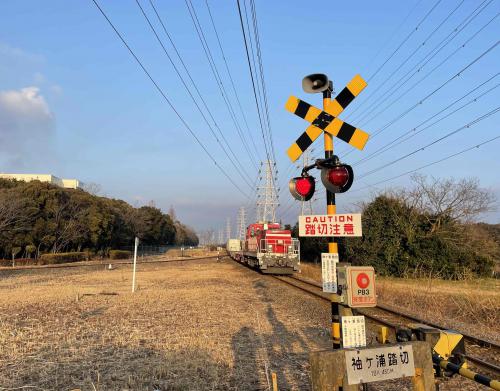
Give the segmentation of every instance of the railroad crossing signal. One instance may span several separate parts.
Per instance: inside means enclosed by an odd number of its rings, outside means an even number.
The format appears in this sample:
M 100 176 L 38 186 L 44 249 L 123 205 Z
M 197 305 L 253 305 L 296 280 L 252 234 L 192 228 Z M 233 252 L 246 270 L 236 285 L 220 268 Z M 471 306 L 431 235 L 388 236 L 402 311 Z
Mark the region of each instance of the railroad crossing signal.
M 360 75 L 356 75 L 338 95 L 332 100 L 325 100 L 325 109 L 322 110 L 303 101 L 292 95 L 286 103 L 285 108 L 292 113 L 308 121 L 311 125 L 306 130 L 287 151 L 288 156 L 292 161 L 296 161 L 300 156 L 324 131 L 344 141 L 358 149 L 363 149 L 369 137 L 369 134 L 339 119 L 338 116 L 354 99 L 368 85 Z

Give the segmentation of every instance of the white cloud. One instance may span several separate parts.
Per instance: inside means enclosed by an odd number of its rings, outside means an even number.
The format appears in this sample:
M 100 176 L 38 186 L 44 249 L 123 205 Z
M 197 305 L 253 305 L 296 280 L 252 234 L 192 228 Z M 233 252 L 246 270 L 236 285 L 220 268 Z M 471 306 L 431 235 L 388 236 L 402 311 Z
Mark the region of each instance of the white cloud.
M 4 58 L 6 57 L 12 60 L 15 60 L 21 62 L 40 65 L 46 61 L 42 55 L 30 53 L 23 50 L 19 48 L 13 47 L 3 42 L 0 42 L 0 56 Z
M 43 159 L 51 144 L 55 129 L 55 120 L 54 116 L 51 112 L 47 103 L 37 87 L 27 87 L 19 90 L 0 91 L 0 155 L 5 158 L 4 164 L 14 167 L 22 165 L 28 161 L 32 161 L 34 156 L 38 156 Z

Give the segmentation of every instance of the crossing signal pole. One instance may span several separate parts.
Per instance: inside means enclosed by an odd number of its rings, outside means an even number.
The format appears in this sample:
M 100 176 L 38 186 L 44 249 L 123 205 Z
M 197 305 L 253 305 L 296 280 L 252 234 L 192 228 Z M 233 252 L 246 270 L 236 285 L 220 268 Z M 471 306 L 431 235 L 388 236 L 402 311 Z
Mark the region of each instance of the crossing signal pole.
M 315 179 L 308 172 L 314 168 L 321 170 L 321 180 L 326 190 L 326 216 L 300 216 L 299 221 L 299 236 L 328 236 L 328 253 L 322 253 L 323 291 L 331 293 L 331 322 L 333 345 L 334 350 L 342 349 L 345 342 L 346 346 L 352 347 L 353 341 L 342 340 L 341 320 L 352 318 L 352 311 L 350 307 L 368 306 L 363 297 L 363 305 L 358 305 L 358 298 L 345 301 L 346 292 L 339 292 L 343 289 L 349 293 L 353 287 L 353 283 L 348 285 L 344 276 L 341 283 L 341 272 L 337 277 L 338 245 L 335 241 L 335 236 L 361 236 L 361 216 L 357 214 L 358 223 L 354 223 L 354 215 L 337 215 L 335 193 L 343 193 L 351 187 L 354 175 L 351 166 L 341 163 L 338 157 L 334 155 L 333 136 L 360 150 L 364 148 L 369 136 L 366 132 L 341 120 L 338 116 L 366 86 L 366 82 L 357 74 L 338 95 L 332 99 L 333 85 L 325 74 L 312 74 L 302 79 L 303 90 L 307 93 L 322 93 L 323 105 L 322 110 L 294 96 L 289 97 L 285 105 L 286 110 L 306 120 L 310 125 L 288 149 L 287 153 L 292 162 L 296 161 L 323 132 L 324 138 L 324 159 L 318 159 L 312 164 L 304 166 L 300 177 L 292 178 L 289 183 L 290 192 L 294 198 L 303 202 L 311 199 L 315 190 Z M 314 225 L 316 217 L 321 218 L 325 221 L 342 222 L 349 218 L 350 223 L 343 225 L 335 223 Z M 346 391 L 356 389 L 351 385 L 334 389 Z M 353 267 L 341 265 L 345 270 L 342 276 Z M 363 346 L 361 340 L 353 346 Z M 370 281 L 368 274 L 366 279 Z

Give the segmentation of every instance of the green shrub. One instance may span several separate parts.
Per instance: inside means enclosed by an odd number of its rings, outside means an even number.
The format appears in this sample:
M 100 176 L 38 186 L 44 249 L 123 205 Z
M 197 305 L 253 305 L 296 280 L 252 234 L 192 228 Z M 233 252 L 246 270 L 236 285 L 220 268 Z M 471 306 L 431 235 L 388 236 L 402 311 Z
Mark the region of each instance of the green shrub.
M 132 254 L 132 252 L 131 251 L 121 250 L 110 250 L 109 253 L 109 258 L 112 259 L 126 259 L 131 258 Z
M 63 263 L 83 261 L 87 259 L 87 254 L 84 252 L 69 252 L 67 253 L 58 253 L 52 254 L 54 253 L 45 254 L 41 255 L 38 261 L 38 264 L 41 265 L 58 264 Z

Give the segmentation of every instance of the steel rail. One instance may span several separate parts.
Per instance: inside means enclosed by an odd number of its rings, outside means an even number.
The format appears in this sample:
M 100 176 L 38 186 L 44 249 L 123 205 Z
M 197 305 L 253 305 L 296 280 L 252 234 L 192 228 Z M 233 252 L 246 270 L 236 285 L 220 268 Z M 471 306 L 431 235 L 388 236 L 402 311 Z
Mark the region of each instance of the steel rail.
M 331 294 L 316 290 L 309 287 L 320 288 L 322 287 L 319 283 L 294 276 L 272 276 L 272 277 L 321 299 L 328 301 L 331 301 Z M 446 327 L 439 326 L 426 321 L 397 311 L 389 307 L 377 305 L 376 309 L 380 309 L 389 313 L 395 315 L 432 326 L 441 329 L 446 329 Z M 500 373 L 500 367 L 492 363 L 483 360 L 477 357 L 468 354 L 464 354 L 463 357 L 475 364 L 490 370 L 496 373 Z M 359 309 L 355 309 L 356 312 L 372 320 L 377 323 L 385 325 L 392 329 L 396 329 L 399 325 L 371 314 Z M 488 347 L 499 348 L 499 345 L 491 341 L 483 340 L 479 338 L 462 333 L 465 339 L 478 344 L 483 347 Z M 292 282 L 292 280 L 298 281 L 300 283 Z
M 423 319 L 414 316 L 397 310 L 393 308 L 383 305 L 378 304 L 375 308 L 379 309 L 398 316 L 409 319 L 416 322 L 425 324 L 432 327 L 440 329 L 448 329 L 448 327 Z M 493 341 L 480 338 L 457 330 L 461 334 L 468 340 L 477 344 L 482 347 L 492 347 L 500 350 L 500 344 Z M 294 276 L 289 277 L 296 280 L 301 282 L 318 288 L 322 288 L 321 284 L 308 280 Z M 372 316 L 366 315 L 365 316 L 373 318 Z
M 90 261 L 76 262 L 60 264 L 44 265 L 22 266 L 13 267 L 7 266 L 0 266 L 0 272 L 11 271 L 37 270 L 66 268 L 89 267 L 94 267 L 112 265 L 126 265 L 133 264 L 132 260 L 115 261 L 99 262 Z M 184 261 L 197 260 L 213 258 L 217 258 L 217 255 L 190 257 L 182 257 L 167 259 L 149 259 L 152 257 L 158 257 L 162 255 L 154 255 L 145 257 L 147 258 L 143 260 L 138 259 L 137 264 L 156 263 L 181 262 Z

